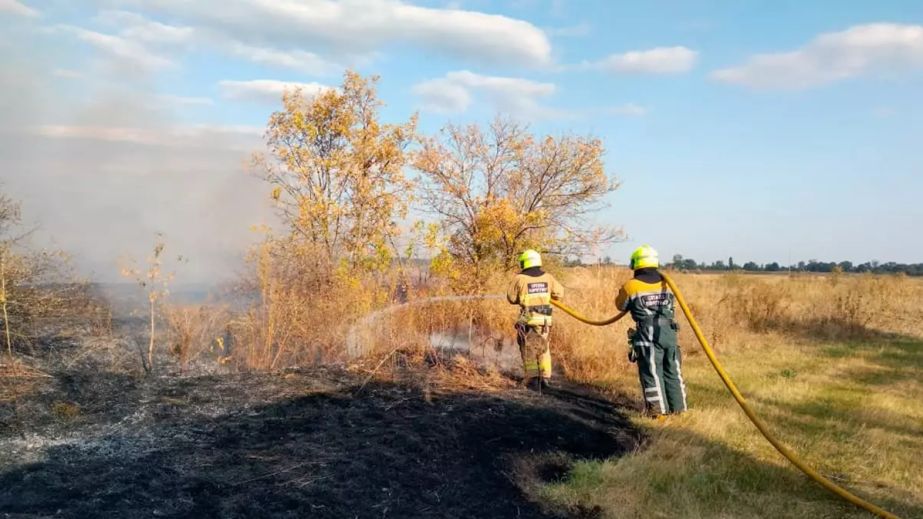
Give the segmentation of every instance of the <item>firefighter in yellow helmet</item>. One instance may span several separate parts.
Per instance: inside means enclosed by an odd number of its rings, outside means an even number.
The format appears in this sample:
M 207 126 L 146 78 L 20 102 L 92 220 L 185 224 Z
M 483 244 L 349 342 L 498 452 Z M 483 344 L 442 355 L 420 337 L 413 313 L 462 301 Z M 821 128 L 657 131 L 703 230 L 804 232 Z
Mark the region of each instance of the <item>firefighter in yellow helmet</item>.
M 540 391 L 548 387 L 552 369 L 548 338 L 552 322 L 551 299 L 560 300 L 563 296 L 563 288 L 553 276 L 543 271 L 541 255 L 537 251 L 529 249 L 523 252 L 518 258 L 521 271 L 512 279 L 507 292 L 508 303 L 519 305 L 521 309 L 519 318 L 516 323 L 517 341 L 523 359 L 524 383 L 531 389 Z
M 683 412 L 687 409 L 686 391 L 681 369 L 681 353 L 677 338 L 679 328 L 675 320 L 675 297 L 659 272 L 659 259 L 657 251 L 647 244 L 636 249 L 631 256 L 631 266 L 634 276 L 622 286 L 614 302 L 623 315 L 630 313 L 637 327 L 629 332 L 630 351 L 629 360 L 637 362 L 646 410 L 653 416 Z

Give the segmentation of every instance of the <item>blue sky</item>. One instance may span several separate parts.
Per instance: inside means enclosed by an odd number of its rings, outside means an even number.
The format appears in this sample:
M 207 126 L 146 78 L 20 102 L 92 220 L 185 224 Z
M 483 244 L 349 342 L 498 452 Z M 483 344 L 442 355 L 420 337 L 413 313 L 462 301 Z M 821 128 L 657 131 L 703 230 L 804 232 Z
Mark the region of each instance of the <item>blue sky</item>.
M 419 111 L 423 131 L 434 131 L 447 122 L 479 122 L 501 111 L 528 122 L 536 132 L 594 134 L 606 142 L 608 170 L 622 182 L 599 221 L 623 226 L 630 239 L 606 252 L 621 260 L 636 245 L 649 242 L 667 256 L 677 253 L 700 260 L 724 259 L 792 262 L 800 259 L 923 262 L 921 195 L 923 191 L 923 5 L 919 2 L 628 2 L 527 0 L 497 1 L 302 0 L 242 0 L 185 2 L 178 0 L 0 0 L 1 107 L 6 115 L 0 125 L 0 178 L 4 189 L 25 202 L 27 214 L 42 227 L 42 239 L 75 251 L 98 276 L 113 270 L 111 258 L 139 252 L 155 231 L 163 231 L 193 262 L 193 278 L 232 268 L 253 235 L 249 228 L 270 218 L 263 186 L 244 173 L 246 156 L 260 146 L 259 133 L 285 85 L 299 82 L 309 92 L 337 84 L 345 67 L 380 76 L 385 118 L 397 121 Z

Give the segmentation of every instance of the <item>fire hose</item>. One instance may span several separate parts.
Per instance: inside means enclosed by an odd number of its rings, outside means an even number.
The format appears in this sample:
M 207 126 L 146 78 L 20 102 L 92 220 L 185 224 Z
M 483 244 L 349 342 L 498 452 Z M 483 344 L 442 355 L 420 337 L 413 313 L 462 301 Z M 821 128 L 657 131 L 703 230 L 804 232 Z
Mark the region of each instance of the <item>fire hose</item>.
M 853 494 L 816 471 L 806 463 L 794 452 L 783 444 L 769 430 L 766 423 L 754 412 L 716 356 L 695 319 L 681 292 L 669 276 L 663 274 L 665 282 L 673 293 L 702 348 L 720 378 L 748 418 L 770 444 L 781 454 L 806 475 L 829 491 L 843 499 L 863 509 L 880 517 L 890 519 L 899 519 L 897 516 Z M 552 299 L 552 304 L 576 319 L 589 325 L 602 326 L 614 323 L 619 316 L 599 321 L 589 319 L 560 302 Z

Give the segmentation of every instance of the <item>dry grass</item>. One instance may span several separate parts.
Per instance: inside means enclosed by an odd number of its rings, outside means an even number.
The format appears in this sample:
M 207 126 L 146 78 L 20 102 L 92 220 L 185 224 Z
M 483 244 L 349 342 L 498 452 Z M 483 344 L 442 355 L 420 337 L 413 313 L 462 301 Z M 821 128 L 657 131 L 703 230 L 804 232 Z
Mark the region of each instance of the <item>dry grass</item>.
M 718 354 L 749 400 L 788 444 L 822 472 L 856 492 L 906 516 L 923 516 L 923 474 L 915 460 L 923 445 L 923 280 L 900 276 L 816 275 L 674 274 Z M 635 418 L 650 434 L 645 450 L 616 460 L 579 463 L 564 482 L 538 487 L 538 498 L 575 511 L 599 509 L 604 517 L 863 517 L 857 510 L 833 497 L 792 468 L 762 438 L 733 403 L 695 342 L 687 325 L 680 331 L 692 412 L 659 424 Z M 359 330 L 357 341 L 368 360 L 358 364 L 371 377 L 398 372 L 406 365 L 429 364 L 431 379 L 471 380 L 483 390 L 502 383 L 502 378 L 486 384 L 483 371 L 431 346 L 434 333 L 472 334 L 485 349 L 511 337 L 516 310 L 501 300 L 465 301 L 443 300 L 375 313 L 392 305 L 393 280 L 380 279 L 328 284 L 321 292 L 305 278 L 280 276 L 261 283 L 262 300 L 246 316 L 231 323 L 235 345 L 231 354 L 240 368 L 273 370 L 290 365 L 348 358 L 349 332 Z M 626 362 L 628 320 L 606 328 L 589 327 L 559 313 L 552 335 L 553 356 L 569 378 L 638 398 L 636 367 Z M 566 289 L 565 302 L 587 315 L 600 318 L 613 315 L 616 290 L 631 274 L 618 268 L 576 268 L 557 272 Z M 409 291 L 410 303 L 448 294 L 434 285 Z M 496 276 L 487 292 L 503 293 L 507 276 Z
M 167 335 L 170 345 L 169 352 L 178 362 L 181 370 L 186 370 L 189 364 L 209 355 L 219 361 L 226 355 L 225 346 L 225 336 L 231 317 L 229 311 L 224 307 L 212 305 L 194 305 L 192 306 L 165 306 L 162 312 L 167 328 Z
M 916 458 L 923 449 L 923 290 L 923 281 L 901 277 L 753 275 L 675 275 L 726 367 L 751 402 L 784 441 L 827 476 L 906 517 L 923 517 L 923 475 Z M 685 370 L 692 412 L 662 424 L 636 418 L 651 433 L 646 449 L 614 461 L 580 463 L 565 482 L 542 488 L 543 498 L 575 510 L 598 507 L 606 517 L 864 517 L 857 509 L 845 504 L 802 476 L 766 443 L 731 400 L 686 327 L 681 337 L 686 357 Z M 636 369 L 623 361 L 626 346 L 623 332 L 573 331 L 569 321 L 554 331 L 559 358 L 566 353 L 572 376 L 618 391 L 637 395 Z M 586 294 L 610 294 L 627 273 L 599 271 L 573 271 L 564 279 L 572 287 L 593 286 Z M 607 315 L 603 303 L 590 304 L 582 291 L 571 290 L 570 304 L 593 315 Z M 577 342 L 571 342 L 571 333 L 579 334 Z
M 12 363 L 0 364 L 0 404 L 14 402 L 23 396 L 28 395 L 43 389 L 49 384 L 52 377 L 40 370 L 30 367 L 18 361 Z

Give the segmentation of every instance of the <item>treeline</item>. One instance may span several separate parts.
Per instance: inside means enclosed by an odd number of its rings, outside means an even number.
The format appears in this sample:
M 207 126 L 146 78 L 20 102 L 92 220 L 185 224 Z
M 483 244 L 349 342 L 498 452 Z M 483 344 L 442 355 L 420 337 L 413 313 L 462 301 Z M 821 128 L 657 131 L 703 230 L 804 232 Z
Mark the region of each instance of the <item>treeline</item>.
M 729 258 L 727 263 L 721 260 L 710 263 L 699 263 L 690 258 L 684 258 L 680 255 L 675 255 L 671 266 L 679 270 L 694 271 L 726 271 L 741 270 L 751 272 L 786 272 L 790 271 L 824 273 L 863 273 L 894 274 L 901 273 L 913 276 L 923 276 L 923 263 L 907 264 L 892 262 L 881 263 L 877 261 L 872 261 L 856 264 L 850 261 L 828 262 L 814 260 L 800 261 L 796 264 L 786 265 L 775 262 L 761 264 L 751 261 L 740 264 L 734 262 L 733 258 Z
M 734 261 L 733 256 L 726 262 L 719 260 L 711 263 L 699 262 L 691 258 L 685 258 L 681 255 L 673 255 L 673 262 L 667 263 L 667 267 L 682 271 L 727 271 L 770 272 L 858 273 L 893 274 L 905 274 L 911 276 L 923 276 L 923 263 L 910 264 L 872 261 L 856 264 L 850 261 L 832 262 L 826 262 L 814 260 L 800 261 L 796 264 L 786 265 L 775 262 L 761 264 L 751 261 L 740 264 Z M 583 264 L 578 260 L 567 260 L 565 265 L 574 266 Z M 611 257 L 606 257 L 599 262 L 606 264 L 612 264 Z

